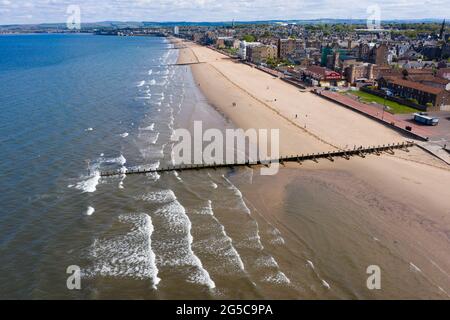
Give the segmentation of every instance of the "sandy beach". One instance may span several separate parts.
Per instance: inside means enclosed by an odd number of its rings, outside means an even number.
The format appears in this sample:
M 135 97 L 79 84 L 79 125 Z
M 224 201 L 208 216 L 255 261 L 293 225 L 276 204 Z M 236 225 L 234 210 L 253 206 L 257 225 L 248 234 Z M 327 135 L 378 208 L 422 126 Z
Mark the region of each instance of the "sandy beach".
M 277 261 L 289 271 L 293 280 L 301 262 L 304 266 L 305 254 L 321 264 L 320 274 L 328 279 L 327 283 L 341 288 L 353 286 L 345 281 L 352 277 L 361 278 L 361 287 L 351 287 L 349 292 L 329 294 L 327 290 L 316 292 L 317 297 L 390 298 L 450 298 L 450 168 L 439 160 L 415 147 L 408 152 L 397 151 L 395 155 L 369 156 L 363 159 L 312 162 L 300 165 L 289 165 L 273 177 L 254 175 L 251 181 L 236 181 L 249 203 L 260 214 L 259 218 L 276 225 L 287 239 L 288 252 L 278 252 Z M 236 126 L 245 129 L 251 128 L 280 129 L 280 154 L 285 155 L 327 151 L 339 148 L 385 144 L 412 140 L 381 124 L 308 92 L 302 92 L 297 88 L 267 74 L 205 47 L 179 40 L 173 40 L 180 49 L 179 63 L 189 63 L 197 84 L 212 106 Z M 377 292 L 364 289 L 365 269 L 370 264 L 379 264 L 385 272 L 385 290 Z M 314 212 L 306 213 L 299 208 L 313 199 L 322 205 Z M 311 193 L 310 188 L 317 188 L 317 194 Z M 355 276 L 354 270 L 360 270 Z

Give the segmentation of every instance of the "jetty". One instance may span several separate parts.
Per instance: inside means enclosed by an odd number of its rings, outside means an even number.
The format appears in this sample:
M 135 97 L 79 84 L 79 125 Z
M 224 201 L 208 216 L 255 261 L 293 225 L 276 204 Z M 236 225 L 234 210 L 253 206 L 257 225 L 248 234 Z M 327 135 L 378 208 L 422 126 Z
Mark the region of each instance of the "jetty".
M 263 166 L 267 167 L 274 163 L 284 164 L 290 162 L 301 164 L 302 162 L 310 160 L 316 162 L 320 159 L 325 159 L 334 162 L 335 158 L 343 158 L 349 161 L 352 156 L 364 158 L 368 155 L 373 154 L 379 156 L 384 152 L 393 155 L 397 149 L 409 152 L 408 148 L 415 146 L 415 142 L 411 141 L 406 141 L 406 142 L 375 146 L 363 147 L 355 147 L 352 149 L 338 150 L 329 152 L 295 155 L 273 159 L 268 159 L 253 161 L 249 161 L 237 163 L 213 163 L 191 164 L 181 164 L 151 169 L 142 169 L 128 170 L 125 172 L 121 170 L 100 172 L 100 176 L 104 177 L 121 175 L 126 174 L 126 175 L 137 174 L 158 173 L 178 171 L 188 171 L 209 169 L 216 170 L 222 168 L 247 167 Z

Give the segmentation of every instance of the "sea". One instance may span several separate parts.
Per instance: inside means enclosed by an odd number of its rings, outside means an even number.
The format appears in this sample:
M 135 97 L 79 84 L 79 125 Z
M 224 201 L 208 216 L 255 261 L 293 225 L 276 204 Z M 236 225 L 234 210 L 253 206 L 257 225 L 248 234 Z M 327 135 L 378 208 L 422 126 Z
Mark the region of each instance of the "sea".
M 164 37 L 122 37 L 87 35 L 35 35 L 0 36 L 0 90 L 1 120 L 0 131 L 3 159 L 0 165 L 1 174 L 0 257 L 2 267 L 0 297 L 28 299 L 77 298 L 216 298 L 261 297 L 254 278 L 245 264 L 259 263 L 264 270 L 258 275 L 261 280 L 276 286 L 289 285 L 289 280 L 262 247 L 257 223 L 252 217 L 239 191 L 227 177 L 226 172 L 198 172 L 187 174 L 174 173 L 133 176 L 100 177 L 100 171 L 155 168 L 172 163 L 173 127 L 191 124 L 193 113 L 213 126 L 230 127 L 229 123 L 210 107 L 195 85 L 189 67 L 175 66 L 179 54 Z M 71 266 L 79 267 L 81 278 L 81 290 L 69 290 L 67 284 Z M 229 229 L 220 221 L 219 215 L 228 215 Z M 232 239 L 229 234 L 236 228 L 240 229 L 239 239 Z M 256 249 L 249 262 L 242 254 Z
M 386 254 L 367 233 L 353 238 L 347 236 L 357 222 L 340 227 L 347 212 L 358 212 L 362 207 L 344 207 L 345 200 L 309 175 L 301 183 L 288 190 L 286 203 L 278 203 L 279 213 L 268 220 L 244 195 L 252 192 L 255 172 L 249 168 L 126 175 L 127 170 L 156 168 L 173 164 L 173 133 L 176 128 L 192 128 L 193 120 L 203 120 L 206 127 L 225 129 L 234 126 L 208 103 L 193 79 L 189 66 L 176 65 L 178 52 L 166 38 L 101 36 L 86 34 L 29 34 L 0 36 L 0 139 L 1 143 L 0 182 L 0 299 L 292 299 L 313 298 L 379 298 L 366 288 L 366 270 L 357 263 L 362 238 L 366 237 L 377 254 Z M 387 297 L 411 297 L 408 287 L 402 291 L 392 290 Z M 426 284 L 422 296 L 439 296 L 434 285 Z M 123 174 L 102 178 L 99 172 L 117 170 Z M 334 205 L 321 206 L 320 193 Z M 417 277 L 405 262 L 405 272 Z M 410 282 L 411 286 L 427 282 L 423 279 Z M 407 286 L 408 278 L 403 276 L 402 283 Z M 340 241 L 341 247 L 337 249 L 332 245 Z M 395 278 L 389 286 L 396 288 Z M 293 225 L 303 226 L 293 231 Z

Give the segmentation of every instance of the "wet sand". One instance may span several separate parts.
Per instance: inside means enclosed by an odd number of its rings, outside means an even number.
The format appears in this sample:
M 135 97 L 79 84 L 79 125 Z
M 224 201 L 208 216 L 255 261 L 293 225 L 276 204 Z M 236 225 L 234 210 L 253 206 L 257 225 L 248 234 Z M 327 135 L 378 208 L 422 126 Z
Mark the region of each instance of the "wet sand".
M 268 242 L 264 243 L 276 258 L 288 277 L 306 290 L 302 297 L 318 298 L 450 298 L 450 171 L 448 166 L 417 148 L 412 148 L 410 152 L 397 151 L 395 155 L 369 156 L 365 158 L 339 159 L 332 163 L 327 160 L 288 166 L 274 176 L 260 176 L 256 169 L 252 178 L 246 181 L 232 180 L 241 190 L 249 207 L 256 213 L 256 218 L 268 222 L 281 232 L 285 240 L 283 249 Z M 197 84 L 212 106 L 239 128 L 280 128 L 280 154 L 285 155 L 332 150 L 336 148 L 393 143 L 406 140 L 402 135 L 365 117 L 308 93 L 301 92 L 296 88 L 260 71 L 236 62 L 210 49 L 186 42 L 188 47 L 180 50 L 179 63 L 206 62 L 190 66 Z M 367 278 L 366 269 L 368 265 L 380 265 L 382 272 L 382 290 L 368 290 L 365 284 Z M 310 287 L 308 277 L 320 279 L 322 286 Z
M 290 165 L 280 170 L 276 177 L 254 175 L 252 183 L 234 181 L 246 197 L 246 201 L 257 209 L 260 219 L 267 220 L 278 228 L 285 239 L 288 249 L 294 251 L 287 257 L 275 256 L 290 279 L 295 279 L 294 273 L 300 273 L 305 277 L 299 266 L 307 266 L 308 260 L 312 262 L 319 276 L 331 286 L 331 292 L 318 292 L 317 298 L 331 297 L 336 298 L 449 298 L 450 283 L 449 279 L 450 261 L 449 253 L 450 215 L 450 206 L 448 186 L 449 171 L 399 159 L 394 156 L 368 156 L 367 158 L 337 159 L 331 166 L 328 160 L 322 160 L 318 163 L 306 162 L 302 166 Z M 369 291 L 365 286 L 367 277 L 365 272 L 368 265 L 379 265 L 382 271 L 382 290 Z M 428 188 L 427 193 L 423 191 L 424 185 Z M 280 253 L 279 249 L 273 252 Z

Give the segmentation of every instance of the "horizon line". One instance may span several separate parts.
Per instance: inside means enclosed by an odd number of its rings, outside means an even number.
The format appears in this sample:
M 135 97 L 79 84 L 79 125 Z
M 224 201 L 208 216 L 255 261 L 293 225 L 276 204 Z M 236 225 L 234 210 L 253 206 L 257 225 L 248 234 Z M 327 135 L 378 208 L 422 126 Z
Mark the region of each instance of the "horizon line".
M 342 20 L 347 21 L 364 21 L 368 18 L 314 18 L 312 19 L 273 19 L 251 20 L 228 20 L 206 21 L 173 20 L 162 21 L 140 20 L 108 20 L 94 21 L 82 22 L 81 25 L 91 24 L 112 23 L 145 23 L 164 24 L 187 23 L 193 24 L 222 23 L 245 23 L 272 22 L 309 21 L 318 21 L 325 20 L 338 21 Z M 7 26 L 35 26 L 49 24 L 51 25 L 66 24 L 66 22 L 37 22 L 35 23 L 5 23 L 7 24 L 0 23 L 0 27 Z M 400 18 L 398 19 L 390 19 L 380 20 L 381 23 L 385 22 L 408 21 L 433 21 L 448 20 L 445 18 Z

